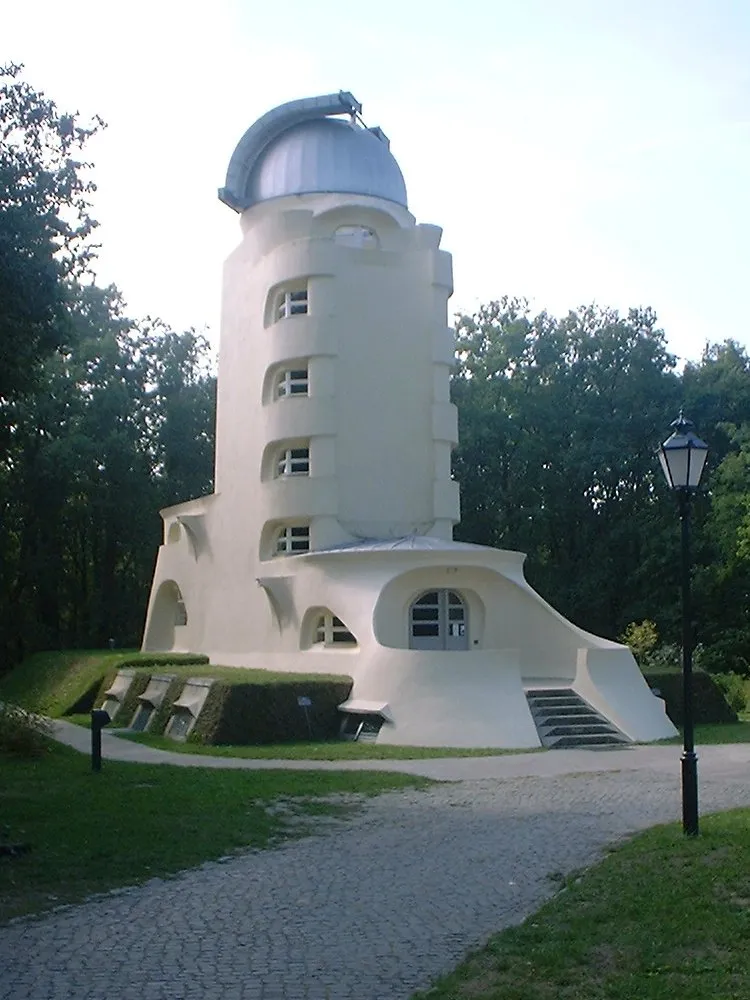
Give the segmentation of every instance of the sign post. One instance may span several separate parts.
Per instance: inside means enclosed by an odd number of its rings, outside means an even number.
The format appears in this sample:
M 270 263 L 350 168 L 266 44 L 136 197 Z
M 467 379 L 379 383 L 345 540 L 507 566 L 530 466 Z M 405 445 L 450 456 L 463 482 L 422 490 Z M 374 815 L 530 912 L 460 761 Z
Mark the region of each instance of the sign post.
M 298 706 L 303 709 L 307 725 L 309 735 L 311 742 L 313 739 L 313 732 L 309 714 L 309 709 L 312 704 L 312 700 L 307 696 L 298 696 L 297 699 Z

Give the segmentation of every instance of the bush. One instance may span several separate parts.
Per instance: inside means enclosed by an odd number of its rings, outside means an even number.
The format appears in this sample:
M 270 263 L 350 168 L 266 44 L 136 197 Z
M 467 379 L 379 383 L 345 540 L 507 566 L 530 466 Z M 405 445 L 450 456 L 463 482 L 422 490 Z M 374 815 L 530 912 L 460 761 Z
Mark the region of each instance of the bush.
M 733 711 L 739 713 L 744 713 L 747 707 L 747 702 L 746 679 L 735 673 L 731 672 L 722 674 L 714 674 L 713 678 L 724 694 L 727 702 Z
M 40 756 L 47 749 L 48 741 L 52 735 L 52 723 L 43 717 L 35 715 L 15 706 L 0 704 L 0 753 L 24 757 Z
M 628 625 L 618 640 L 628 645 L 638 662 L 642 663 L 647 656 L 654 651 L 658 643 L 658 634 L 655 622 L 646 619 L 642 623 L 633 622 Z

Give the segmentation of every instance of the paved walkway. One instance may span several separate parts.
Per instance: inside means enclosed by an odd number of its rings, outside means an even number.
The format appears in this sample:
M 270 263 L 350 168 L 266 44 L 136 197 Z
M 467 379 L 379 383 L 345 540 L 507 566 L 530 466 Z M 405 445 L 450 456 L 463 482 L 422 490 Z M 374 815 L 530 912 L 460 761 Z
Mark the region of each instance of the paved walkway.
M 0 999 L 10 1000 L 304 1000 L 403 1000 L 449 969 L 493 931 L 523 919 L 556 890 L 553 876 L 593 863 L 607 844 L 636 830 L 679 817 L 679 747 L 650 747 L 608 752 L 573 751 L 445 760 L 349 762 L 349 766 L 409 771 L 453 781 L 422 791 L 391 793 L 368 801 L 360 813 L 319 835 L 220 862 L 0 929 Z M 750 745 L 702 749 L 700 764 L 702 811 L 750 804 Z M 321 763 L 242 761 L 175 754 L 169 760 L 182 766 L 321 767 Z M 106 756 L 153 761 L 155 751 L 105 735 Z M 61 736 L 73 745 L 81 737 L 65 728 Z

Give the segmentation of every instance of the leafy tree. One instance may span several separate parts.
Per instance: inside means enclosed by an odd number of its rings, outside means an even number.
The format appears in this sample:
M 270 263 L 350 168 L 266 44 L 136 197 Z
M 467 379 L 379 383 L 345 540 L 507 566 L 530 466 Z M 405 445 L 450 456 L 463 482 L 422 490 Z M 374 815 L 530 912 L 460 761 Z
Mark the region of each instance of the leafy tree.
M 458 320 L 458 361 L 453 382 L 453 397 L 459 408 L 461 442 L 455 455 L 455 474 L 461 483 L 464 514 L 458 535 L 467 540 L 527 551 L 529 580 L 559 609 L 587 628 L 614 636 L 629 622 L 653 613 L 652 597 L 671 582 L 672 563 L 655 550 L 648 551 L 651 539 L 664 533 L 663 506 L 655 504 L 654 446 L 679 402 L 679 380 L 652 311 L 632 309 L 625 317 L 612 310 L 584 307 L 559 321 L 545 312 L 532 317 L 524 300 L 502 299 Z
M 155 552 L 160 540 L 159 506 L 188 497 L 178 491 L 197 485 L 210 490 L 214 381 L 208 371 L 207 345 L 191 331 L 179 335 L 157 322 L 136 323 L 125 316 L 122 300 L 115 288 L 79 287 L 70 308 L 75 334 L 72 347 L 50 357 L 42 366 L 43 391 L 14 401 L 12 447 L 0 469 L 0 489 L 5 486 L 4 505 L 7 516 L 0 531 L 0 549 L 6 558 L 5 645 L 17 655 L 21 647 L 103 645 L 111 635 L 120 643 L 136 644 L 140 636 Z M 163 406 L 166 395 L 178 386 L 188 401 L 189 427 L 180 408 Z M 166 480 L 164 471 L 174 466 L 176 449 L 192 481 Z
M 85 177 L 88 164 L 76 158 L 91 137 L 104 125 L 98 118 L 88 127 L 79 125 L 76 116 L 60 112 L 55 104 L 20 79 L 20 66 L 10 65 L 0 68 L 0 403 L 30 388 L 44 358 L 67 342 L 71 334 L 68 307 L 70 283 L 85 271 L 95 250 L 89 239 L 95 225 L 90 215 L 90 197 L 95 185 Z

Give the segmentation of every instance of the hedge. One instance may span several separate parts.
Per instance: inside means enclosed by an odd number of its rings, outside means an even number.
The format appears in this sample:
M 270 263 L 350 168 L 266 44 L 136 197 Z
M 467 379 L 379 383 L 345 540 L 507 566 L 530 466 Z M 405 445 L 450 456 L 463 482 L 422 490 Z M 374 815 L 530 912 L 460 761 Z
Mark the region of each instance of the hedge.
M 737 714 L 729 705 L 723 691 L 711 675 L 699 670 L 693 672 L 693 711 L 695 724 L 737 722 Z M 655 673 L 643 671 L 650 688 L 659 690 L 660 697 L 664 699 L 668 716 L 676 726 L 682 725 L 684 719 L 683 708 L 683 683 L 682 674 L 674 671 Z
M 335 680 L 298 680 L 267 683 L 226 684 L 222 681 L 215 681 L 210 690 L 205 704 L 190 738 L 206 744 L 262 744 L 304 741 L 312 738 L 318 741 L 338 737 L 341 719 L 337 706 L 347 699 L 354 683 L 351 678 L 342 677 Z M 310 729 L 303 709 L 298 702 L 298 697 L 307 697 L 312 701 L 307 711 Z

